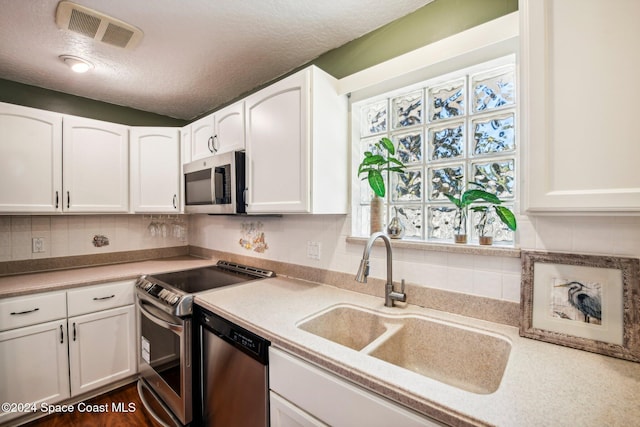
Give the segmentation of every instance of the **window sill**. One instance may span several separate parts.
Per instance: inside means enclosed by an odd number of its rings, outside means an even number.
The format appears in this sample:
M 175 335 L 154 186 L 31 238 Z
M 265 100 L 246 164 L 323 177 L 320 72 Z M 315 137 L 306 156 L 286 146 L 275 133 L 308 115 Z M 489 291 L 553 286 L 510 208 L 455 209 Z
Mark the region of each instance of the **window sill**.
M 494 245 L 492 246 L 483 246 L 475 244 L 436 243 L 429 242 L 398 239 L 391 239 L 392 248 L 398 248 L 427 251 L 444 252 L 463 254 L 520 258 L 521 250 L 518 248 Z M 368 237 L 362 237 L 348 236 L 346 239 L 347 243 L 364 245 L 368 241 Z M 376 242 L 375 245 L 382 244 L 382 242 Z

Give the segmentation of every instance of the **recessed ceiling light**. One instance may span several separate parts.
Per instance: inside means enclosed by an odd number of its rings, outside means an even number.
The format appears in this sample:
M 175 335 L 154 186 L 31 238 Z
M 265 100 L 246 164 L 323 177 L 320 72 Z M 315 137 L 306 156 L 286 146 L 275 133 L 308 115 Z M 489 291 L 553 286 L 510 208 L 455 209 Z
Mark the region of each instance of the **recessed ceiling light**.
M 59 58 L 67 65 L 71 68 L 72 71 L 79 73 L 84 73 L 88 71 L 94 67 L 92 63 L 81 58 L 75 56 L 67 55 L 61 55 Z

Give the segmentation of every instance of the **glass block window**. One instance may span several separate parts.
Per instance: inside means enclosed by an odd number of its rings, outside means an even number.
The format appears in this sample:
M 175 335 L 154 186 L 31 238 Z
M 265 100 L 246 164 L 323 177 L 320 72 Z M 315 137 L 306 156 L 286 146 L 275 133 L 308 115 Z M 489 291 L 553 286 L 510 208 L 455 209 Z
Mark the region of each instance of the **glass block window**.
M 467 189 L 470 181 L 480 183 L 503 200 L 505 206 L 513 210 L 519 201 L 516 176 L 518 150 L 516 104 L 516 76 L 513 58 L 504 58 L 493 62 L 476 66 L 355 103 L 354 108 L 354 131 L 354 165 L 356 171 L 365 151 L 373 151 L 372 146 L 384 136 L 394 143 L 397 158 L 407 166 L 405 173 L 393 173 L 386 179 L 385 224 L 396 215 L 405 228 L 404 238 L 437 242 L 452 242 L 455 230 L 456 210 L 445 194 L 458 196 Z M 366 181 L 359 181 L 354 190 L 354 234 L 368 236 L 369 203 L 373 194 Z M 514 244 L 514 235 L 494 214 L 487 219 L 496 243 Z M 469 211 L 466 228 L 472 242 L 477 242 L 479 214 Z

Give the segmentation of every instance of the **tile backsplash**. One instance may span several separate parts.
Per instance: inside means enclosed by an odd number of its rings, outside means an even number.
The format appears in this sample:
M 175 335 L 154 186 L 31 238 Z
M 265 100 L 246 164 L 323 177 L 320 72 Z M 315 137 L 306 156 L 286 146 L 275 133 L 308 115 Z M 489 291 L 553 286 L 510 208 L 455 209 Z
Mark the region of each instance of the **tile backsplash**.
M 362 256 L 363 245 L 350 243 L 345 240 L 351 233 L 350 217 L 342 215 L 289 215 L 278 218 L 264 217 L 259 219 L 270 248 L 262 253 L 250 252 L 237 243 L 242 238 L 244 218 L 197 215 L 189 217 L 190 224 L 189 245 L 205 248 L 347 273 L 355 274 Z M 416 249 L 396 248 L 393 252 L 393 278 L 397 281 L 404 277 L 408 282 L 417 285 L 515 302 L 520 302 L 521 263 L 519 258 L 441 252 Z M 640 258 L 640 217 L 535 217 L 519 216 L 518 221 L 518 247 L 523 249 L 636 257 Z M 384 278 L 386 265 L 384 249 L 375 247 L 371 257 L 371 277 Z M 310 256 L 310 248 L 317 249 L 320 256 Z
M 187 245 L 186 234 L 187 221 L 183 216 L 115 215 L 70 215 L 66 216 L 0 216 L 0 262 L 80 255 L 85 255 L 145 249 L 152 249 Z M 35 252 L 32 239 L 39 238 L 42 242 L 42 252 Z M 101 237 L 102 246 L 93 244 L 96 236 L 102 236 L 108 240 L 107 245 Z

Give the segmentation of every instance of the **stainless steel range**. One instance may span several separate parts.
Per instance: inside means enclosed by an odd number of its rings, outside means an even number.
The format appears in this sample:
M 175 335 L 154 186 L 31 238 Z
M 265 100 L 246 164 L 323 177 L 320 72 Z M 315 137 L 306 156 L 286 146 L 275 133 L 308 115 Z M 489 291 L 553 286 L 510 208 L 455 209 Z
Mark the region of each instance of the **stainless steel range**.
M 220 261 L 214 266 L 148 276 L 141 276 L 136 283 L 136 298 L 139 315 L 139 342 L 138 346 L 140 377 L 138 388 L 141 399 L 149 413 L 158 421 L 165 425 L 187 425 L 193 421 L 192 329 L 193 300 L 196 294 L 217 288 L 275 276 L 274 272 L 224 261 Z

